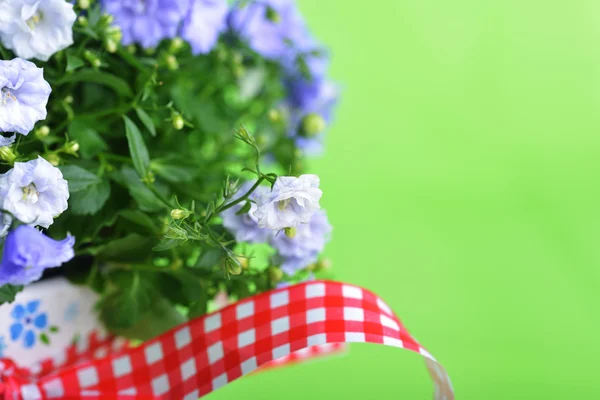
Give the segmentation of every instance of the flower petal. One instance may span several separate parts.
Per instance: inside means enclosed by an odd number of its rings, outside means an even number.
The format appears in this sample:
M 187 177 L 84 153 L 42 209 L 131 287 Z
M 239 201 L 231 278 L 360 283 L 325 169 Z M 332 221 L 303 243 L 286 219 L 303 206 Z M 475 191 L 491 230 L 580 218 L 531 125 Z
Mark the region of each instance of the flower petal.
M 23 325 L 20 323 L 15 323 L 10 326 L 10 328 L 11 340 L 14 341 L 18 339 L 21 335 L 23 331 Z
M 27 310 L 29 314 L 33 314 L 34 313 L 38 310 L 40 303 L 40 301 L 39 300 L 35 300 L 30 302 L 27 304 Z
M 25 307 L 23 307 L 20 303 L 13 308 L 11 315 L 15 320 L 22 320 L 24 317 L 26 313 Z
M 34 326 L 40 329 L 44 329 L 47 325 L 47 319 L 48 321 L 47 314 L 45 313 L 41 313 L 43 314 L 40 314 L 33 320 Z
M 25 348 L 30 348 L 34 346 L 36 340 L 35 333 L 32 331 L 34 330 L 27 330 L 24 336 L 23 343 Z

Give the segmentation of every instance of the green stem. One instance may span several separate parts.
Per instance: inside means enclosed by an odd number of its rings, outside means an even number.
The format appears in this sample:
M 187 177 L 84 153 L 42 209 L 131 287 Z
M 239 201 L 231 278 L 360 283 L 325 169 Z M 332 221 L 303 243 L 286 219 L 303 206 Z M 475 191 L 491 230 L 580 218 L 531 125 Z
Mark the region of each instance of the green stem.
M 265 177 L 261 176 L 249 191 L 241 197 L 231 202 L 220 207 L 215 210 L 215 214 L 217 214 L 230 208 L 248 199 L 248 198 L 260 185 L 265 179 Z

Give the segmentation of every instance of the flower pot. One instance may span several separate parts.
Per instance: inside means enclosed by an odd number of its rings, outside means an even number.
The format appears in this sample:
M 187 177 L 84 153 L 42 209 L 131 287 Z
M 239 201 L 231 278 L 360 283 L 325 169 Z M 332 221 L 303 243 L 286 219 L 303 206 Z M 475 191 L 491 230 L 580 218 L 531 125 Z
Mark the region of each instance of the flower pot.
M 40 361 L 60 354 L 79 338 L 87 338 L 91 332 L 103 330 L 94 308 L 97 298 L 96 294 L 86 287 L 72 285 L 64 278 L 60 277 L 42 281 L 26 287 L 24 291 L 18 294 L 14 302 L 10 304 L 4 304 L 0 306 L 0 358 L 5 357 L 17 361 L 21 367 L 31 367 Z

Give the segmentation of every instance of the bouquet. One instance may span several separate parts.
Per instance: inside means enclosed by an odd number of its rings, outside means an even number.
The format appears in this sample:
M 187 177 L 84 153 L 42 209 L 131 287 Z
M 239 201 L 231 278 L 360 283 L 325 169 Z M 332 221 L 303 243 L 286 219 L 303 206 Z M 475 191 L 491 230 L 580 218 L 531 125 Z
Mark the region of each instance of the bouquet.
M 327 273 L 331 262 L 321 256 L 333 230 L 320 203 L 322 193 L 318 176 L 304 173 L 304 158 L 319 154 L 341 90 L 328 77 L 329 56 L 325 47 L 311 34 L 293 0 L 243 0 L 230 4 L 225 0 L 0 0 L 0 228 L 2 259 L 0 265 L 0 307 L 12 303 L 27 286 L 42 280 L 67 294 L 67 289 L 49 278 L 58 275 L 68 278 L 72 285 L 84 285 L 97 293 L 96 311 L 110 338 L 122 337 L 146 343 L 121 356 L 122 346 L 98 334 L 57 358 L 26 371 L 2 356 L 2 338 L 18 341 L 28 348 L 38 341 L 50 346 L 61 326 L 50 325 L 37 300 L 12 306 L 9 322 L 0 320 L 0 395 L 19 393 L 24 398 L 198 397 L 266 363 L 305 348 L 333 342 L 370 341 L 418 351 L 439 368 L 428 353 L 409 336 L 386 304 L 368 291 L 348 285 L 312 280 Z M 452 396 L 443 369 L 432 370 L 446 399 Z M 214 315 L 209 313 L 232 302 L 238 304 Z M 59 375 L 51 375 L 58 366 L 68 368 Z
M 0 269 L 0 302 L 10 301 L 24 286 L 55 273 L 53 267 L 76 283 L 90 285 L 100 296 L 98 311 L 108 330 L 147 340 L 147 330 L 133 330 L 140 321 L 160 320 L 164 331 L 185 318 L 206 314 L 210 302 L 224 289 L 232 299 L 241 299 L 287 283 L 306 279 L 328 264 L 319 257 L 332 231 L 325 212 L 320 207 L 319 177 L 303 174 L 303 156 L 321 152 L 323 137 L 338 96 L 338 87 L 327 78 L 328 53 L 310 33 L 293 1 L 242 2 L 230 7 L 225 0 L 80 1 L 73 5 L 63 0 L 10 0 L 0 3 L 0 83 L 3 103 L 0 112 L 1 149 L 0 206 L 2 214 L 3 257 Z

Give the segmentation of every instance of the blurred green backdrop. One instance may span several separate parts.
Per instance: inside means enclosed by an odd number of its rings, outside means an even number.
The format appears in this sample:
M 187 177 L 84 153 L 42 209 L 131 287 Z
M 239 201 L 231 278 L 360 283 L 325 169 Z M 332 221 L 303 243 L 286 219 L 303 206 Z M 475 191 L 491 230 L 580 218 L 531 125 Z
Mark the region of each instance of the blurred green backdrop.
M 387 300 L 413 332 L 449 370 L 459 399 L 599 399 L 597 320 L 600 274 L 600 4 L 595 0 L 559 1 L 401 0 L 357 1 L 337 0 L 299 0 L 313 30 L 333 51 L 333 75 L 346 86 L 337 120 L 328 137 L 326 156 L 310 163 L 311 170 L 321 175 L 325 206 L 336 229 L 327 254 L 334 259 L 336 278 L 371 288 Z M 430 399 L 432 390 L 421 358 L 406 351 L 371 345 L 354 345 L 349 356 L 259 374 L 239 381 L 211 395 L 209 399 Z

